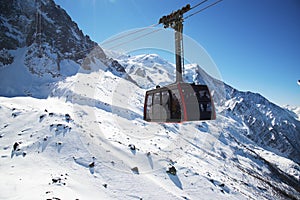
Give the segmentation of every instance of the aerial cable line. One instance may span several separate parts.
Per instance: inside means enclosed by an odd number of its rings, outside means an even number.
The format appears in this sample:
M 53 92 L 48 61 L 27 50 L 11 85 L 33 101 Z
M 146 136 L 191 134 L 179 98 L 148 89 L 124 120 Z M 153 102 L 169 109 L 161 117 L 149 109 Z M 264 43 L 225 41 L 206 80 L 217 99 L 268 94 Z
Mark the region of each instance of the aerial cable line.
M 144 31 L 148 29 L 148 28 L 155 27 L 160 24 L 154 24 L 147 27 L 140 29 L 137 30 L 133 32 L 128 33 L 124 35 L 122 35 L 116 38 L 103 43 L 100 45 L 108 44 L 121 39 L 138 33 Z M 109 48 L 109 49 L 113 49 L 115 48 L 123 45 L 134 41 L 139 39 L 150 34 L 160 31 L 162 29 L 158 29 L 153 31 L 139 36 L 127 41 L 121 43 Z M 185 19 L 187 19 L 209 8 L 224 0 L 219 0 L 215 2 L 193 13 L 184 18 Z M 190 10 L 194 9 L 208 1 L 209 0 L 203 0 L 194 6 L 189 9 Z
M 102 48 L 100 47 L 103 45 L 109 44 L 111 43 L 126 37 L 128 37 L 130 36 L 146 30 L 153 27 L 157 26 L 159 24 L 154 24 L 149 26 L 148 26 L 144 28 L 133 31 L 135 32 L 130 32 L 124 35 L 121 35 L 111 40 L 106 41 L 99 45 L 99 44 L 90 48 L 74 53 L 75 55 L 78 54 L 82 53 L 83 52 L 89 52 L 94 49 L 98 47 Z M 126 42 L 124 42 L 120 44 L 114 46 L 110 48 L 107 49 L 111 49 L 125 44 L 138 39 L 142 37 L 143 36 L 151 34 L 152 32 L 145 34 Z M 152 31 L 155 32 L 157 31 Z
M 136 31 L 125 34 L 113 39 L 102 43 L 101 45 L 105 45 L 116 41 L 121 39 L 135 34 L 144 31 L 148 29 L 148 28 L 155 27 L 160 24 L 154 24 L 147 27 L 140 29 L 136 30 Z M 145 36 L 153 33 L 159 31 L 157 30 L 147 33 L 137 37 L 125 42 L 123 42 L 108 49 L 112 49 L 118 47 L 136 40 L 141 38 Z M 196 12 L 191 14 L 184 18 L 185 19 L 186 19 L 193 16 L 194 15 L 198 14 L 198 13 L 203 11 L 213 6 L 222 1 L 223 0 L 219 0 L 197 11 Z M 208 1 L 209 0 L 203 0 L 194 6 L 189 9 L 190 10 L 194 9 L 199 6 Z
M 119 36 L 113 39 L 102 43 L 101 45 L 109 44 L 111 43 L 130 36 L 144 31 L 148 29 L 149 28 L 155 27 L 160 24 L 158 23 L 159 24 L 154 24 L 144 28 L 136 30 L 136 31 L 128 33 L 124 35 Z M 139 36 L 132 39 L 118 44 L 112 47 L 111 47 L 107 49 L 112 49 L 134 41 L 146 36 L 152 34 L 161 30 L 162 29 L 158 29 L 153 31 Z M 211 7 L 224 0 L 219 0 L 215 2 L 193 13 L 184 18 L 184 20 L 189 18 Z M 194 6 L 190 8 L 190 10 L 194 9 L 206 2 L 209 0 L 203 0 Z M 74 53 L 77 54 L 84 52 L 87 52 L 97 47 L 100 47 L 100 45 L 98 45 L 96 46 L 95 46 L 79 52 Z
M 209 0 L 204 0 L 194 6 L 189 9 L 191 10 L 195 8 L 208 1 Z
M 111 40 L 103 41 L 105 42 L 101 43 L 101 45 L 105 45 L 116 41 L 125 37 L 138 33 L 153 27 L 157 26 L 159 24 L 155 24 L 148 26 L 141 29 L 138 29 L 132 32 L 126 33 L 128 34 L 121 35 Z
M 156 29 L 152 31 L 139 36 L 127 41 L 123 42 L 112 47 L 108 48 L 110 50 L 123 45 L 134 41 L 146 36 L 162 30 L 163 29 Z
M 205 10 L 217 4 L 222 1 L 224 0 L 219 0 L 215 2 L 197 11 L 191 14 L 184 18 L 185 19 L 187 19 Z

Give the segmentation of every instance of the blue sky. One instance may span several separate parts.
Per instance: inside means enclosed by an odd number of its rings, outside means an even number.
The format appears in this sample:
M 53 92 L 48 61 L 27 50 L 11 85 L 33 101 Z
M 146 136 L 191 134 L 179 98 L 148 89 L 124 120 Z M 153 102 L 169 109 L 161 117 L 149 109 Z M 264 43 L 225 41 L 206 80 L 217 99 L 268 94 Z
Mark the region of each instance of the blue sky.
M 203 46 L 216 64 L 224 82 L 239 90 L 259 93 L 275 103 L 281 105 L 287 104 L 300 106 L 300 86 L 296 83 L 300 76 L 300 0 L 224 0 L 218 4 L 184 21 L 184 34 L 190 37 Z M 180 8 L 188 3 L 195 5 L 202 0 L 195 0 L 188 1 L 178 0 L 71 0 L 54 0 L 57 4 L 64 8 L 81 29 L 95 41 L 100 43 L 117 34 L 132 29 L 145 27 L 157 23 L 160 17 Z M 199 7 L 191 11 L 187 15 L 198 10 Z M 205 5 L 215 2 L 210 0 Z

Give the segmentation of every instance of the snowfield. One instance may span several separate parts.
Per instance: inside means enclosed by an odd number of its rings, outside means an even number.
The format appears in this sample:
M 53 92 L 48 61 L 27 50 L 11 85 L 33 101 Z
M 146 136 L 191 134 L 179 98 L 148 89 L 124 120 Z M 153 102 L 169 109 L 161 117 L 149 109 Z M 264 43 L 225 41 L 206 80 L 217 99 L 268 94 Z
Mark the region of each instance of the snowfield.
M 114 75 L 109 71 L 97 70 L 90 73 L 80 73 L 53 84 L 49 98 L 17 97 L 10 98 L 0 97 L 0 155 L 1 162 L 0 199 L 272 199 L 299 198 L 299 192 L 289 185 L 289 180 L 283 181 L 279 179 L 281 171 L 287 172 L 292 179 L 299 181 L 300 170 L 298 165 L 289 159 L 283 158 L 259 147 L 245 136 L 248 130 L 246 125 L 223 113 L 218 113 L 217 120 L 213 121 L 185 123 L 181 124 L 165 124 L 149 123 L 142 120 L 143 103 L 145 90 L 122 78 Z M 170 173 L 173 165 L 177 173 Z M 218 108 L 219 112 L 224 109 Z M 269 167 L 273 165 L 275 169 Z

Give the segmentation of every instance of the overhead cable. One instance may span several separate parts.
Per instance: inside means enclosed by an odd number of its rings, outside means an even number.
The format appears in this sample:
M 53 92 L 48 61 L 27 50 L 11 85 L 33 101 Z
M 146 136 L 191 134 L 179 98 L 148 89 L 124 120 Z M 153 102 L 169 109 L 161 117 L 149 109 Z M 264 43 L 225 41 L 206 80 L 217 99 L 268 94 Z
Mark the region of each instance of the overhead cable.
M 224 0 L 219 0 L 215 2 L 197 11 L 185 17 L 184 19 L 187 19 L 205 10 L 217 4 L 222 1 Z
M 203 0 L 203 1 L 190 8 L 190 10 L 194 9 L 195 8 L 208 1 L 209 0 Z
M 105 41 L 102 43 L 101 44 L 101 45 L 105 45 L 116 41 L 128 36 L 138 33 L 153 27 L 157 26 L 159 24 L 154 24 L 140 29 L 138 29 L 132 32 L 130 32 L 126 34 L 124 34 L 110 40 Z
M 123 45 L 134 41 L 146 36 L 162 30 L 163 29 L 156 29 L 148 33 L 146 33 L 144 34 L 139 36 L 127 41 L 123 42 L 107 49 L 111 50 L 109 49 L 113 49 L 115 48 Z

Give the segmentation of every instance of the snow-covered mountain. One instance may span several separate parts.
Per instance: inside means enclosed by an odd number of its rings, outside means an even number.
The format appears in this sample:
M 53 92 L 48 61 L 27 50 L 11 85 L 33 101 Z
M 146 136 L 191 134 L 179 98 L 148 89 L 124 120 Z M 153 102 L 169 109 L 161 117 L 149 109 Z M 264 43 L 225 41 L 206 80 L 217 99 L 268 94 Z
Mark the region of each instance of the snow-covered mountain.
M 0 182 L 1 188 L 0 197 L 4 199 L 58 199 L 89 199 L 94 198 L 117 199 L 197 199 L 201 198 L 210 199 L 299 199 L 299 191 L 300 169 L 297 163 L 259 145 L 247 137 L 250 131 L 247 125 L 230 113 L 220 112 L 215 121 L 185 123 L 181 124 L 162 124 L 148 123 L 142 120 L 143 95 L 145 90 L 130 82 L 107 71 L 101 70 L 89 73 L 79 73 L 57 83 L 49 98 L 43 99 L 28 97 L 0 98 L 0 120 L 2 124 L 0 131 L 1 178 Z M 169 174 L 172 165 L 176 168 L 176 175 Z
M 241 92 L 233 90 L 232 99 L 228 101 L 229 109 L 236 118 L 242 120 L 249 128 L 250 132 L 248 133 L 248 137 L 255 142 L 266 149 L 270 149 L 278 154 L 285 156 L 293 160 L 299 164 L 300 162 L 300 124 L 298 119 L 290 112 L 270 102 L 259 94 L 254 94 L 250 92 Z
M 295 119 L 296 117 L 299 121 L 300 119 L 300 107 L 288 105 L 285 105 L 284 108 L 288 110 L 286 111 L 291 111 L 291 114 L 295 116 Z
M 28 95 L 40 97 L 46 97 L 51 89 L 47 89 L 51 83 L 64 79 L 67 76 L 74 75 L 80 70 L 88 72 L 101 68 L 104 70 L 109 70 L 121 76 L 126 74 L 123 67 L 114 60 L 107 57 L 102 49 L 93 41 L 79 29 L 77 25 L 64 10 L 55 4 L 53 0 L 38 0 L 34 1 L 30 0 L 4 0 L 0 6 L 0 30 L 1 38 L 0 43 L 1 47 L 0 54 L 0 62 L 1 76 L 0 80 L 1 94 L 6 96 L 23 95 Z M 43 91 L 48 90 L 47 93 L 39 94 L 40 87 L 43 87 Z M 13 74 L 16 70 L 19 73 Z
M 143 121 L 143 104 L 145 91 L 158 85 L 164 85 L 174 81 L 174 65 L 156 55 L 123 56 L 119 58 L 110 58 L 93 42 L 83 35 L 65 12 L 50 0 L 32 1 L 13 0 L 0 4 L 1 26 L 1 45 L 8 45 L 1 48 L 0 89 L 0 199 L 300 199 L 299 120 L 296 109 L 285 109 L 277 106 L 258 94 L 238 91 L 224 83 L 211 77 L 195 64 L 185 65 L 185 81 L 207 84 L 211 90 L 217 108 L 217 119 L 213 121 L 197 122 L 189 122 L 181 124 L 157 124 Z M 59 23 L 66 23 L 64 34 L 50 35 L 59 29 Z M 40 22 L 45 25 L 42 29 L 31 28 Z M 70 37 L 70 43 L 64 44 L 63 37 Z M 81 53 L 91 48 L 94 50 Z
M 300 162 L 300 123 L 298 117 L 295 117 L 295 114 L 270 102 L 265 98 L 259 94 L 248 92 L 241 92 L 218 80 L 214 79 L 210 76 L 197 65 L 191 64 L 193 65 L 185 65 L 185 71 L 184 78 L 186 82 L 201 84 L 207 84 L 213 93 L 215 103 L 217 104 L 221 113 L 232 116 L 232 118 L 245 124 L 250 129 L 246 136 L 262 147 L 268 149 L 293 160 L 299 164 Z M 175 66 L 160 58 L 158 55 L 153 54 L 151 55 L 144 55 L 127 57 L 127 58 L 122 57 L 119 61 L 126 69 L 129 74 L 137 80 L 137 83 L 142 87 L 148 89 L 153 88 L 157 85 L 164 85 L 172 83 L 175 80 L 174 73 Z

